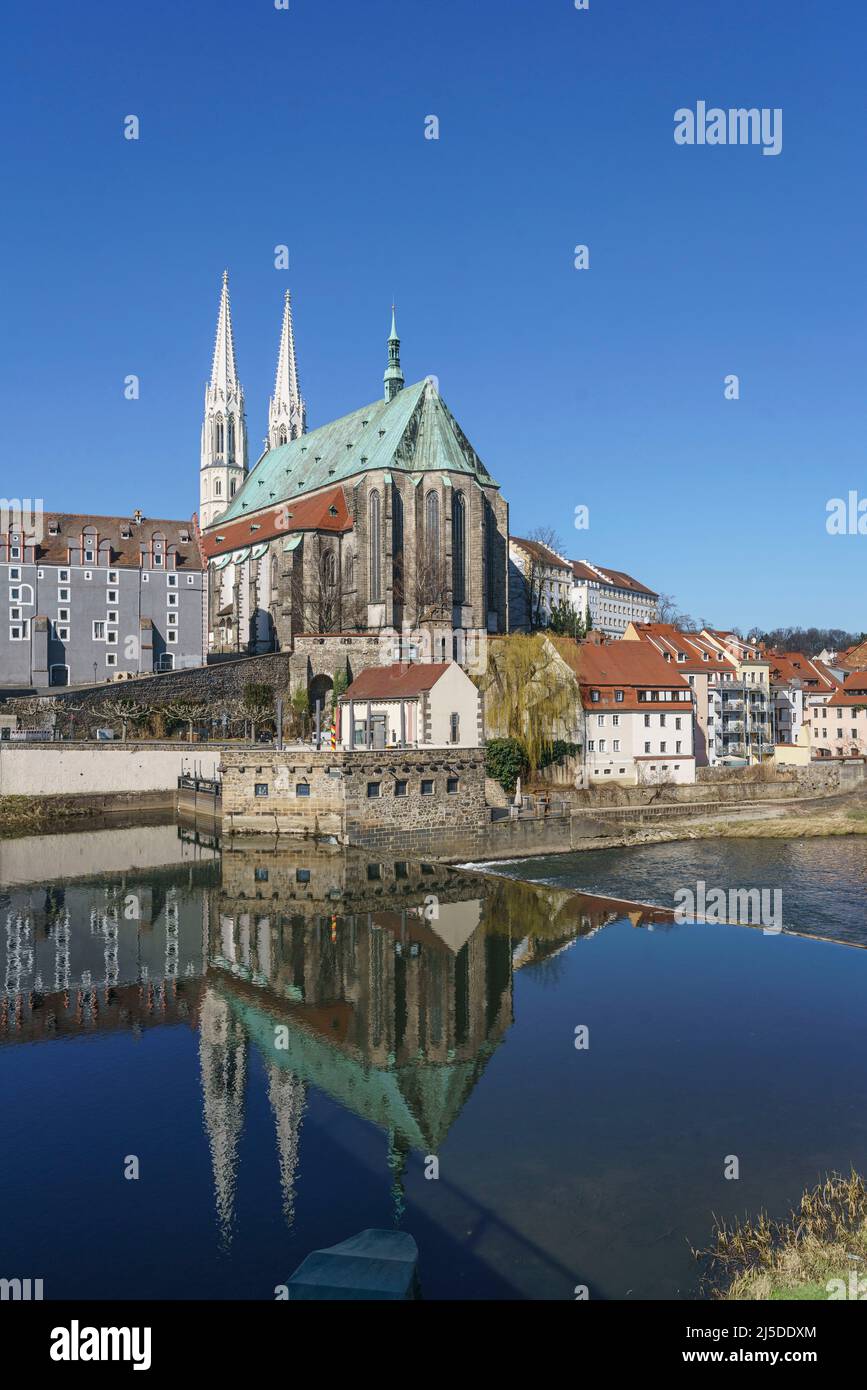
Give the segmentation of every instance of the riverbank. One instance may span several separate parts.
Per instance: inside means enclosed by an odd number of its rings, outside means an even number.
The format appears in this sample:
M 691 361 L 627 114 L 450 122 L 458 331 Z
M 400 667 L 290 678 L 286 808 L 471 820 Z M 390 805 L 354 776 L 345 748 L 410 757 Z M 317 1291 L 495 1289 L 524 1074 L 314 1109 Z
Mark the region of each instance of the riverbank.
M 42 831 L 67 828 L 70 822 L 86 819 L 90 809 L 72 799 L 56 798 L 46 799 L 19 795 L 0 797 L 0 836 L 7 838 Z

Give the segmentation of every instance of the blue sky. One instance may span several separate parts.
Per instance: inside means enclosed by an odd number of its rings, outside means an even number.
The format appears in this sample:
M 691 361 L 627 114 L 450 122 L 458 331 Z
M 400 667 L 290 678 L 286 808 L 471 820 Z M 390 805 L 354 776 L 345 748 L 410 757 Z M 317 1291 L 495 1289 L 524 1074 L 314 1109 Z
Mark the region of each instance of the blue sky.
M 828 536 L 826 500 L 867 489 L 865 459 L 865 4 L 845 0 L 830 6 L 790 0 L 592 0 L 586 13 L 569 0 L 295 0 L 282 12 L 269 0 L 13 3 L 7 8 L 0 68 L 4 216 L 0 221 L 4 495 L 43 496 L 46 508 L 187 517 L 197 506 L 200 426 L 223 266 L 230 269 L 238 370 L 245 388 L 252 462 L 266 427 L 284 288 L 292 288 L 301 379 L 311 428 L 380 396 L 391 300 L 396 298 L 406 380 L 437 374 L 443 395 L 509 500 L 513 532 L 553 526 L 570 555 L 625 569 L 715 625 L 818 624 L 864 629 L 866 536 Z M 677 147 L 673 112 L 702 100 L 711 105 L 783 108 L 783 153 L 764 157 L 759 147 Z M 290 246 L 290 272 L 274 269 L 274 245 Z M 573 269 L 575 244 L 590 246 L 590 270 Z M 739 374 L 741 399 L 724 400 L 724 376 Z M 140 375 L 141 399 L 124 400 L 126 374 Z M 141 139 L 123 139 L 123 118 L 139 115 Z M 573 529 L 576 505 L 590 506 L 590 531 Z M 424 139 L 425 116 L 440 118 L 440 140 Z

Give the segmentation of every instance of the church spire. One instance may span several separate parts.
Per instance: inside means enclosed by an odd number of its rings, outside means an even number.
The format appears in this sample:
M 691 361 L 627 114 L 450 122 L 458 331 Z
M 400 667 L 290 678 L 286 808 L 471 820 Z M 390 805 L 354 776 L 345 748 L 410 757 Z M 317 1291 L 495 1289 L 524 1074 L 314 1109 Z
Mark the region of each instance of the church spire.
M 232 388 L 237 387 L 234 346 L 228 285 L 228 271 L 224 269 L 211 375 L 211 387 L 221 390 L 226 396 Z
M 274 448 L 306 432 L 306 406 L 300 392 L 295 347 L 290 291 L 286 289 L 274 394 L 269 403 L 268 447 Z
M 228 506 L 248 472 L 247 440 L 243 389 L 237 377 L 228 285 L 228 270 L 223 274 L 210 382 L 205 390 L 205 408 L 201 439 L 199 522 L 203 529 L 211 525 Z
M 395 307 L 392 303 L 392 318 L 391 329 L 388 342 L 388 365 L 384 375 L 384 394 L 387 401 L 391 401 L 404 386 L 404 377 L 400 362 L 400 340 L 397 334 L 395 315 Z

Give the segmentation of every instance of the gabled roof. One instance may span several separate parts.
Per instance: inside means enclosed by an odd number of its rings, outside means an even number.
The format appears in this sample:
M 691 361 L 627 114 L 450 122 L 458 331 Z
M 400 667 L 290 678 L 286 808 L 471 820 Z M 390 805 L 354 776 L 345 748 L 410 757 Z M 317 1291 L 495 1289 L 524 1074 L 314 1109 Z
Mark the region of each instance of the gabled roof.
M 571 566 L 574 580 L 605 584 L 613 587 L 630 590 L 654 598 L 658 597 L 657 593 L 640 583 L 631 576 L 625 572 L 595 565 L 590 562 L 573 560 Z
M 838 689 L 827 703 L 828 707 L 850 707 L 859 705 L 867 708 L 867 669 L 850 673 L 845 679 L 842 688 Z
M 387 666 L 371 667 L 359 673 L 341 698 L 344 702 L 350 699 L 374 699 L 409 698 L 430 690 L 454 663 L 418 663 L 398 662 Z
M 707 674 L 726 666 L 732 671 L 736 670 L 736 664 L 730 656 L 696 633 L 681 631 L 671 624 L 659 623 L 633 623 L 632 626 L 642 639 L 651 642 L 664 657 L 667 652 L 678 671 Z
M 274 505 L 267 511 L 226 523 L 224 517 L 218 518 L 203 536 L 202 547 L 206 557 L 210 559 L 285 535 L 307 531 L 320 531 L 337 534 L 351 530 L 353 526 L 343 487 L 337 486 L 310 497 L 299 498 L 295 503 Z
M 43 512 L 42 520 L 43 534 L 35 549 L 36 563 L 65 566 L 69 563 L 68 551 L 70 546 L 80 547 L 86 528 L 97 549 L 107 542 L 110 546 L 110 567 L 115 568 L 141 568 L 142 547 L 148 550 L 152 539 L 156 534 L 162 538 L 166 552 L 176 556 L 176 568 L 186 570 L 201 570 L 205 568 L 196 523 L 192 520 L 184 520 L 144 517 L 138 520 L 128 517 Z
M 570 562 L 549 547 L 538 541 L 519 537 L 514 535 L 509 535 L 510 542 L 523 550 L 539 563 L 568 571 L 570 567 Z
M 582 642 L 546 634 L 559 654 L 577 676 L 582 689 L 592 687 L 631 688 L 656 688 L 674 691 L 690 690 L 688 682 L 650 643 L 620 640 L 601 644 Z
M 209 529 L 282 504 L 373 470 L 399 471 L 417 475 L 427 472 L 463 473 L 488 486 L 497 487 L 430 379 L 426 379 L 398 392 L 391 401 L 379 400 L 334 421 L 266 452 L 255 466 L 225 512 Z
M 799 681 L 803 689 L 814 693 L 833 692 L 840 683 L 820 663 L 800 652 L 788 652 L 770 651 L 766 653 L 771 665 L 771 681 L 777 684 L 792 684 Z
M 867 669 L 867 640 L 851 647 L 838 655 L 837 663 L 841 668 L 852 671 Z

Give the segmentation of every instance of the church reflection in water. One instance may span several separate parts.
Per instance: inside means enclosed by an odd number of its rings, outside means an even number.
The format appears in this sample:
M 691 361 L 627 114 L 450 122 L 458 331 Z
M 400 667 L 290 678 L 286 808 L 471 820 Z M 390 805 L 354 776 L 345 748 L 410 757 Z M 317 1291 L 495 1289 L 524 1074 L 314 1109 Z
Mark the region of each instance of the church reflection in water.
M 546 962 L 607 923 L 629 915 L 636 926 L 670 919 L 670 914 L 642 912 L 631 905 L 428 864 L 404 862 L 373 863 L 355 853 L 303 844 L 230 841 L 221 849 L 182 837 L 176 863 L 157 869 L 102 872 L 46 886 L 22 883 L 0 895 L 2 994 L 0 998 L 0 1043 L 36 1042 L 76 1033 L 186 1023 L 198 1029 L 204 1123 L 211 1153 L 217 1217 L 223 1242 L 230 1241 L 252 1045 L 262 1057 L 275 1130 L 285 1221 L 293 1223 L 298 1190 L 300 1141 L 310 1087 L 382 1130 L 396 1221 L 403 1210 L 402 1174 L 409 1154 L 436 1155 L 512 1021 L 514 972 Z

